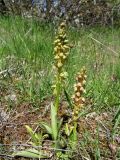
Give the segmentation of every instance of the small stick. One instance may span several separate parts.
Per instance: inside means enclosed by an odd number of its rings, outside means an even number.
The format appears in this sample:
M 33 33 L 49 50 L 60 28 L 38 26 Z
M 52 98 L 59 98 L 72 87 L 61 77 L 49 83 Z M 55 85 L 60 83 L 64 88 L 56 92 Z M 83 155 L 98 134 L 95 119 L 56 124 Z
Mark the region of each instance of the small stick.
M 88 37 L 90 38 L 99 44 L 100 44 L 105 47 L 109 50 L 116 54 L 115 56 L 119 57 L 119 53 L 118 53 L 112 49 L 101 42 L 91 36 Z

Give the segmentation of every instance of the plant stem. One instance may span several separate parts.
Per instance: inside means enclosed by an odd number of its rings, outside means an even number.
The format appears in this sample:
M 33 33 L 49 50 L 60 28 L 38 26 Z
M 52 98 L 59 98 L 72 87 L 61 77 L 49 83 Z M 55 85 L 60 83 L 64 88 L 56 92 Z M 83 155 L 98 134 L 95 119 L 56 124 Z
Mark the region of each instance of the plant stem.
M 58 111 L 59 105 L 60 95 L 61 87 L 60 74 L 58 72 L 57 81 L 57 87 L 56 88 L 57 92 L 55 101 L 55 105 L 54 105 L 56 109 L 56 114 Z
M 56 88 L 57 92 L 55 102 L 56 103 L 52 106 L 55 107 L 56 114 L 55 115 L 55 120 L 57 124 L 56 125 L 56 129 L 58 132 L 58 126 L 57 115 L 59 107 L 60 97 L 61 85 L 60 74 L 58 71 L 57 80 L 56 84 L 57 84 Z M 57 132 L 57 136 L 55 140 L 55 148 L 59 148 L 58 134 Z

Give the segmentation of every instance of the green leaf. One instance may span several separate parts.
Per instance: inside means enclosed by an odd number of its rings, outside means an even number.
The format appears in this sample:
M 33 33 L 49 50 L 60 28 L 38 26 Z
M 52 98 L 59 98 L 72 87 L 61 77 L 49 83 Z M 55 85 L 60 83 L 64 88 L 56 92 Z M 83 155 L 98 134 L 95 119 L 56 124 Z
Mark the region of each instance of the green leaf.
M 67 136 L 70 136 L 74 128 L 73 126 L 68 126 L 68 123 L 66 123 L 65 126 L 65 132 Z
M 48 158 L 48 155 L 43 154 L 42 151 L 39 151 L 35 149 L 29 149 L 25 151 L 19 151 L 13 154 L 14 157 L 20 157 L 33 158 L 39 158 L 37 159 L 44 158 Z
M 77 140 L 77 123 L 75 121 L 74 125 L 72 138 L 75 143 Z
M 74 149 L 76 148 L 77 140 L 77 128 L 76 130 L 77 126 L 77 123 L 75 121 L 74 126 L 74 127 L 70 135 L 71 146 L 73 150 Z
M 47 138 L 48 138 L 48 134 L 44 134 L 43 136 L 43 140 Z
M 65 127 L 65 132 L 68 137 L 70 135 L 70 131 L 68 127 L 68 124 L 66 122 Z
M 58 126 L 57 119 L 57 112 L 55 107 L 51 102 L 51 121 L 52 135 L 54 140 L 57 140 L 58 134 L 58 127 L 57 124 Z
M 35 135 L 36 140 L 39 140 L 37 141 L 42 140 L 42 134 L 39 134 L 39 135 L 35 133 L 34 135 Z
M 33 142 L 37 145 L 38 145 L 39 141 L 39 136 L 38 138 L 37 134 L 35 134 L 31 127 L 30 127 L 27 125 L 25 125 L 26 128 L 31 137 Z
M 71 109 L 73 107 L 70 97 L 65 88 L 64 89 L 64 93 L 67 101 Z
M 120 105 L 119 108 L 112 121 L 114 124 L 115 124 L 117 120 L 120 116 Z
M 63 118 L 61 118 L 58 122 L 58 131 L 60 131 L 63 121 Z
M 45 122 L 41 122 L 41 125 L 45 128 L 48 133 L 48 134 L 52 135 L 52 130 L 50 126 L 46 123 Z

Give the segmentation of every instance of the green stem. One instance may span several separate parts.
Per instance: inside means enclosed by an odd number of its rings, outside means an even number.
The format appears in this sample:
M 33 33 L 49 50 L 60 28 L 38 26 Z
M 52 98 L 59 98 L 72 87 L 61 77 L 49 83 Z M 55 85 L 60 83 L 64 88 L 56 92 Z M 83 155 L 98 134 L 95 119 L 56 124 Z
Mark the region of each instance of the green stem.
M 56 111 L 55 115 L 55 119 L 56 123 L 58 123 L 57 120 L 57 115 L 59 107 L 60 98 L 61 86 L 60 73 L 58 72 L 56 83 L 57 86 L 56 87 L 57 92 L 55 102 L 53 106 L 54 108 L 55 106 L 55 111 Z M 58 137 L 58 133 L 57 131 L 57 136 L 55 140 L 55 148 L 59 148 L 59 142 Z M 58 124 L 56 124 L 56 129 L 58 132 Z
M 56 112 L 58 112 L 59 104 L 60 98 L 61 84 L 60 78 L 60 74 L 58 72 L 57 81 L 57 86 L 56 87 L 57 93 L 55 101 L 55 105 L 54 105 L 56 109 Z
M 72 148 L 75 149 L 77 144 L 77 125 L 78 125 L 76 121 L 74 121 L 74 125 L 73 134 L 73 143 Z

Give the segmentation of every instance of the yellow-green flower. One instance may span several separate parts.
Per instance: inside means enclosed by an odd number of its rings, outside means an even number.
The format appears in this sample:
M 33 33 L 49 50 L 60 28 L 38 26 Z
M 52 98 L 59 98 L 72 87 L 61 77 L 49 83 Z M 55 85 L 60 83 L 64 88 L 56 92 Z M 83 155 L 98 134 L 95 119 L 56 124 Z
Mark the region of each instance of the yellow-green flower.
M 65 30 L 66 26 L 65 22 L 62 22 L 60 25 L 59 30 L 58 28 L 58 33 L 54 42 L 55 47 L 54 48 L 54 57 L 55 61 L 54 64 L 57 70 L 60 71 L 64 64 L 66 59 L 67 59 L 67 57 L 69 53 L 70 45 L 69 46 L 68 41 L 66 37 L 66 32 Z
M 53 84 L 54 88 L 54 92 L 57 96 L 57 91 L 59 87 L 56 86 L 60 85 L 62 86 L 65 81 L 65 80 L 67 77 L 67 72 L 64 71 L 63 67 L 67 58 L 69 54 L 69 51 L 71 47 L 70 47 L 68 39 L 67 41 L 66 32 L 66 26 L 65 22 L 62 22 L 59 27 L 57 35 L 54 42 L 54 68 L 55 72 L 53 73 L 55 73 L 54 86 Z

